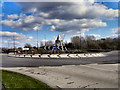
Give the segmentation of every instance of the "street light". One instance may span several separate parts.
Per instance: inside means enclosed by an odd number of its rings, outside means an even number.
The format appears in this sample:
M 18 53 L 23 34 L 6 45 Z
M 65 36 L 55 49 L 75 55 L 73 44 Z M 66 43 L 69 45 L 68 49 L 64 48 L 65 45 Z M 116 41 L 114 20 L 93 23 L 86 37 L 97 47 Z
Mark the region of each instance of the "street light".
M 13 34 L 13 41 L 14 53 L 14 55 L 16 50 L 15 49 L 15 36 Z
M 37 30 L 37 50 L 38 48 L 38 28 Z
M 81 48 L 81 30 L 80 32 L 80 50 Z

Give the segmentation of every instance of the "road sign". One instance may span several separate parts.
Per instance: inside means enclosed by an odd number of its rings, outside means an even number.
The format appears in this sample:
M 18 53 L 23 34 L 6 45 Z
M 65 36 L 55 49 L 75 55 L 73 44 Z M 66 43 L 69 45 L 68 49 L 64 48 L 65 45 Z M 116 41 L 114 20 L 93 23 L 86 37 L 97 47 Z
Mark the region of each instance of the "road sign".
M 53 46 L 53 50 L 57 49 L 56 48 L 56 46 Z
M 29 48 L 23 48 L 23 50 L 29 50 Z

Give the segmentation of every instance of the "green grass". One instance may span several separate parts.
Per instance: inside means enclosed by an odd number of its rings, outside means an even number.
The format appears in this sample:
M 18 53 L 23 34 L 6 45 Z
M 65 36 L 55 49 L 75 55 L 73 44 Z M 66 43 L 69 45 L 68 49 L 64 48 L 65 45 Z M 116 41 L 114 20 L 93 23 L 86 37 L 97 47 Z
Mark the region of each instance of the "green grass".
M 48 90 L 54 90 L 52 88 L 41 82 L 28 76 L 14 72 L 3 70 L 2 71 L 2 84 L 3 84 L 5 88 L 41 88 L 41 90 L 48 89 L 46 90 L 50 89 Z
M 9 55 L 5 53 L 4 53 L 0 53 L 0 55 Z

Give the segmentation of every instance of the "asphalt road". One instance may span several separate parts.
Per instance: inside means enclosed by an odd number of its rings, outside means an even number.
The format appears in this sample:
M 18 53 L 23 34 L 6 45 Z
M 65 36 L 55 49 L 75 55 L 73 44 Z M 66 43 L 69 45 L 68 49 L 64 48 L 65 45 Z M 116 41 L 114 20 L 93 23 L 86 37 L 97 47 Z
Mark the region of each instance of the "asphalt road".
M 73 58 L 67 59 L 49 59 L 51 58 L 46 59 L 42 59 L 26 58 L 21 58 L 9 57 L 6 55 L 2 55 L 2 59 L 0 59 L 0 66 L 5 67 L 32 67 L 47 66 L 54 66 L 69 65 L 74 65 L 89 64 L 97 63 L 100 64 L 112 64 L 112 63 L 114 64 L 119 62 L 118 59 L 118 52 L 113 51 L 115 52 L 113 52 L 103 53 L 107 55 L 106 57 L 93 57 L 95 58 L 91 57 L 89 58 L 85 58 L 71 59 Z

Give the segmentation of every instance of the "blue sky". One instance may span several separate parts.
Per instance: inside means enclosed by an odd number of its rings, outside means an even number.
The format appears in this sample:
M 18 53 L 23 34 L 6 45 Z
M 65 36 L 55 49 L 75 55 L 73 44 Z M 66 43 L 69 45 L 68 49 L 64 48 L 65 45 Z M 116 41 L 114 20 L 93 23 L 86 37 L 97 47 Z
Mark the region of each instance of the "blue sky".
M 38 31 L 38 40 L 39 42 L 47 40 L 54 40 L 53 36 L 57 36 L 59 34 L 65 34 L 65 39 L 64 41 L 70 42 L 71 37 L 76 36 L 80 36 L 80 34 L 84 37 L 87 35 L 95 36 L 97 40 L 98 39 L 107 37 L 111 37 L 112 38 L 117 37 L 118 23 L 118 2 L 114 2 L 94 3 L 85 3 L 81 4 L 67 3 L 59 3 L 55 4 L 45 3 L 44 4 L 40 3 L 28 3 L 30 2 L 23 3 L 9 2 L 5 2 L 2 7 L 2 34 L 3 41 L 2 42 L 4 47 L 7 47 L 9 42 L 10 47 L 12 47 L 12 44 L 13 34 L 16 38 L 16 46 L 18 47 L 22 46 L 26 43 L 30 43 L 32 46 L 36 46 L 37 34 L 37 29 Z

